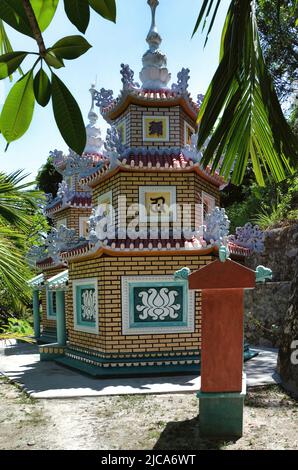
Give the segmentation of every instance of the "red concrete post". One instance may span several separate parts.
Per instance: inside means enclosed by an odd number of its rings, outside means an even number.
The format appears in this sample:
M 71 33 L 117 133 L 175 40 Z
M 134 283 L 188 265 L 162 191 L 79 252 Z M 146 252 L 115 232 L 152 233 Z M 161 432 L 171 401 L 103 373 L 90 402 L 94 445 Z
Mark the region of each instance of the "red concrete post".
M 243 346 L 243 289 L 233 289 L 215 290 L 204 290 L 202 293 L 202 337 L 201 360 L 201 392 L 241 392 L 242 388 Z
M 256 277 L 254 271 L 230 260 L 224 262 L 216 261 L 191 274 L 189 278 L 189 289 L 202 290 L 202 337 L 201 360 L 201 392 L 242 392 L 243 347 L 243 319 L 244 313 L 243 296 L 244 288 L 255 288 Z

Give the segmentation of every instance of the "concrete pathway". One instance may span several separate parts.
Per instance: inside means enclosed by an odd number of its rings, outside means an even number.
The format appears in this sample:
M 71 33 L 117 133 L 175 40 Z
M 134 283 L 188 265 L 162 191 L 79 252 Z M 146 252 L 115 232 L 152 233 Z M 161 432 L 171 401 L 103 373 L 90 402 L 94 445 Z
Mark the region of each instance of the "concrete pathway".
M 178 376 L 107 379 L 93 378 L 51 362 L 39 362 L 38 346 L 30 344 L 17 344 L 14 340 L 5 343 L 0 341 L 0 373 L 22 386 L 26 392 L 35 398 L 61 398 L 90 397 L 108 395 L 143 394 L 151 394 L 197 392 L 200 388 L 200 376 Z M 279 378 L 275 371 L 278 350 L 253 348 L 259 351 L 259 356 L 245 363 L 245 370 L 247 374 L 247 386 L 259 386 L 279 382 Z

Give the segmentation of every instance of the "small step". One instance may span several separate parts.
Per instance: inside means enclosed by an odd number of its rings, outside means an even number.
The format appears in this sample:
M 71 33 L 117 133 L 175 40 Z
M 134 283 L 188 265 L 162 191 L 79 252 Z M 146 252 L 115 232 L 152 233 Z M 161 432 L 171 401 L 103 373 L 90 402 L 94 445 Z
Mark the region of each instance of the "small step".
M 45 334 L 43 336 L 43 333 L 40 337 L 36 338 L 37 343 L 46 344 L 52 343 L 56 343 L 57 341 L 57 337 L 53 335 Z

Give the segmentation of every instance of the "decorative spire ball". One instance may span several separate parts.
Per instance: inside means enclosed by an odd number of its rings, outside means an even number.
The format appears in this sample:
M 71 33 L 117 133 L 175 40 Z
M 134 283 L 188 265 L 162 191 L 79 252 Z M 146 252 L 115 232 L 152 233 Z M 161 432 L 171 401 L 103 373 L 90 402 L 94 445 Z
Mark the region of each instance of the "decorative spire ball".
M 148 0 L 148 4 L 151 8 L 152 20 L 151 26 L 148 34 L 146 40 L 149 46 L 149 50 L 144 54 L 142 60 L 143 64 L 143 68 L 140 74 L 140 79 L 142 82 L 142 89 L 157 90 L 166 89 L 171 78 L 171 74 L 169 74 L 167 67 L 167 57 L 159 49 L 162 39 L 157 29 L 156 22 L 156 10 L 160 0 Z

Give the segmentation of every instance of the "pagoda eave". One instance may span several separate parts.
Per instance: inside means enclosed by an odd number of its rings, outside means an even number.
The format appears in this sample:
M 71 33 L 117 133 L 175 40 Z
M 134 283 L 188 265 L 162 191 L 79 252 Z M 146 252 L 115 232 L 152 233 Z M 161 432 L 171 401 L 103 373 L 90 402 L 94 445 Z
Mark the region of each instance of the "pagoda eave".
M 189 96 L 178 94 L 169 90 L 158 91 L 150 90 L 133 90 L 135 91 L 121 96 L 109 106 L 100 110 L 103 117 L 108 123 L 112 123 L 114 121 L 125 112 L 129 105 L 136 105 L 147 108 L 148 107 L 163 107 L 167 108 L 181 106 L 185 112 L 192 120 L 196 120 L 199 110 L 197 104 L 193 102 Z
M 208 170 L 204 170 L 197 164 L 183 168 L 181 167 L 176 168 L 172 167 L 149 167 L 125 165 L 121 164 L 116 168 L 110 171 L 107 167 L 106 171 L 103 169 L 87 177 L 80 180 L 80 183 L 86 185 L 91 188 L 95 187 L 99 182 L 103 182 L 120 172 L 140 172 L 144 173 L 165 172 L 177 173 L 181 172 L 186 173 L 194 172 L 196 173 L 205 180 L 211 183 L 220 188 L 222 188 L 225 184 L 225 180 L 221 176 L 217 175 L 213 175 L 208 172 Z

